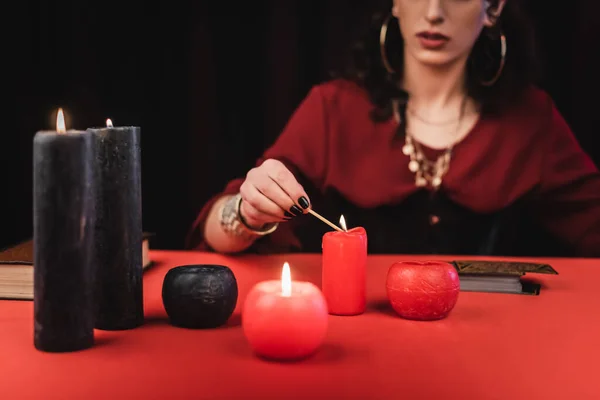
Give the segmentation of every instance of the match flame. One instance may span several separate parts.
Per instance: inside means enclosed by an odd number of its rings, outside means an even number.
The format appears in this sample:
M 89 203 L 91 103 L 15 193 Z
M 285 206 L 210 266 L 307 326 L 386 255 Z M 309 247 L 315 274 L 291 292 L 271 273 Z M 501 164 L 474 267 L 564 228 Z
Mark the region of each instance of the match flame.
M 59 107 L 56 122 L 56 129 L 58 133 L 66 133 L 66 129 L 65 124 L 63 109 Z
M 109 117 L 106 121 L 106 126 L 109 127 L 113 127 L 113 123 L 111 119 Z
M 340 226 L 341 226 L 343 230 L 347 232 L 347 227 L 345 219 L 343 215 L 341 215 L 339 222 L 340 222 Z
M 288 263 L 289 262 L 285 262 L 283 266 L 282 273 L 281 281 L 282 285 L 282 296 L 285 297 L 290 297 L 291 295 L 291 276 L 290 267 Z

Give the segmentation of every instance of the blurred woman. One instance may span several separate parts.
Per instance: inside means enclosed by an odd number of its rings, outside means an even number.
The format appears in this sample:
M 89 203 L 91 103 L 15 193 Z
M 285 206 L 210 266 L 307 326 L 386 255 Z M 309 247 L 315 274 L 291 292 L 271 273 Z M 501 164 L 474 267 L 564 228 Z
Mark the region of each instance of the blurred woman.
M 226 253 L 246 251 L 275 252 L 291 251 L 320 252 L 322 234 L 331 228 L 306 213 L 311 208 L 335 222 L 343 214 L 350 227 L 359 225 L 367 228 L 370 253 L 525 254 L 540 251 L 550 254 L 559 243 L 569 255 L 600 256 L 600 173 L 588 155 L 584 153 L 549 96 L 532 84 L 533 61 L 529 23 L 520 16 L 518 2 L 501 0 L 394 0 L 391 10 L 357 48 L 344 74 L 330 81 L 313 87 L 275 142 L 245 177 L 232 181 L 200 211 L 188 238 L 189 247 Z M 534 251 L 530 235 L 542 236 L 547 233 L 552 247 Z

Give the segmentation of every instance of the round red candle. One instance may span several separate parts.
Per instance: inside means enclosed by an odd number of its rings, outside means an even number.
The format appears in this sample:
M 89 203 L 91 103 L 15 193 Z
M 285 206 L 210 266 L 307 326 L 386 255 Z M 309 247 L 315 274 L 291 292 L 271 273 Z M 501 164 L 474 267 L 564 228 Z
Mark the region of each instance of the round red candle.
M 336 315 L 355 315 L 362 314 L 366 307 L 366 273 L 367 251 L 367 237 L 366 230 L 360 226 L 344 232 L 334 231 L 325 233 L 322 242 L 322 290 L 326 299 L 329 313 Z M 342 216 L 341 222 L 344 225 Z
M 289 266 L 286 262 L 282 272 L 282 281 L 276 280 L 260 282 L 253 287 L 246 298 L 242 315 L 242 326 L 245 335 L 255 353 L 266 358 L 284 360 L 291 360 L 304 358 L 315 352 L 325 339 L 328 322 L 327 304 L 323 295 L 317 286 L 309 282 L 291 282 Z
M 445 318 L 454 307 L 458 298 L 460 286 L 458 273 L 451 264 L 444 262 L 396 262 L 389 268 L 386 284 L 388 298 L 394 310 L 403 318 L 418 320 L 433 320 Z

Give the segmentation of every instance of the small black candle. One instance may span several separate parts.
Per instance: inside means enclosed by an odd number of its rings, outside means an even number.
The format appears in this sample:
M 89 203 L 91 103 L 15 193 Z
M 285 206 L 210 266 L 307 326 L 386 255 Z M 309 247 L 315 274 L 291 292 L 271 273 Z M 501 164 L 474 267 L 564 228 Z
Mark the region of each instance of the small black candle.
M 215 328 L 224 324 L 232 314 L 236 306 L 238 297 L 238 288 L 236 278 L 229 267 L 218 265 L 185 265 L 170 269 L 163 280 L 162 295 L 163 303 L 171 324 L 175 326 L 187 328 Z
M 132 126 L 128 127 L 113 127 L 111 122 L 107 119 L 107 128 L 87 129 L 93 136 L 95 149 L 94 166 L 97 183 L 96 198 L 95 261 L 97 265 L 96 316 L 95 328 L 103 330 L 120 330 L 131 329 L 142 325 L 144 320 L 142 270 L 142 232 L 140 128 Z
M 39 350 L 51 352 L 63 352 L 80 350 L 91 347 L 94 343 L 93 294 L 94 265 L 92 260 L 94 212 L 93 193 L 94 188 L 92 162 L 93 142 L 88 132 L 72 130 L 65 131 L 63 111 L 59 110 L 57 121 L 57 131 L 41 131 L 36 133 L 33 142 L 33 219 L 34 261 L 34 346 Z

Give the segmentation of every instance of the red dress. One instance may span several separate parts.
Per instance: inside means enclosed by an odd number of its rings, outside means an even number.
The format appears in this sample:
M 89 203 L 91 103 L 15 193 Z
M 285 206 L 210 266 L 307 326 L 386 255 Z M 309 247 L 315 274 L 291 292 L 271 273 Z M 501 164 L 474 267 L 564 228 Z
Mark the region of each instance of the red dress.
M 455 146 L 450 167 L 437 193 L 415 186 L 413 173 L 408 170 L 408 157 L 401 152 L 404 139 L 395 137 L 397 122 L 392 118 L 385 122 L 373 122 L 368 115 L 372 106 L 364 89 L 348 81 L 335 80 L 314 87 L 295 112 L 277 141 L 267 150 L 257 164 L 268 158 L 275 158 L 285 163 L 304 186 L 316 211 L 336 222 L 343 213 L 349 227 L 362 225 L 367 229 L 370 253 L 416 253 L 521 255 L 554 254 L 561 248 L 564 253 L 554 255 L 600 256 L 600 173 L 589 156 L 581 149 L 570 129 L 546 93 L 536 88 L 528 89 L 519 102 L 496 117 L 481 117 L 468 135 Z M 319 252 L 322 234 L 330 228 L 309 214 L 280 225 L 276 232 L 257 241 L 249 250 L 264 252 L 301 251 Z M 229 182 L 224 191 L 205 204 L 194 224 L 188 239 L 188 247 L 210 250 L 202 237 L 203 226 L 210 207 L 220 195 L 237 193 L 243 178 Z M 436 156 L 436 151 L 426 148 L 430 160 Z

